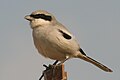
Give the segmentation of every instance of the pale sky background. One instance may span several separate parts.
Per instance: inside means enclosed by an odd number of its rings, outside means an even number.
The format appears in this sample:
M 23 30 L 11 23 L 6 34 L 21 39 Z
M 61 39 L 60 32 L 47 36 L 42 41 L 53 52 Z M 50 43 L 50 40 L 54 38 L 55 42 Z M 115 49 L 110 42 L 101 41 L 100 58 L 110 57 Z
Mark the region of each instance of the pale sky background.
M 46 10 L 51 13 L 55 15 L 58 21 L 59 21 L 67 27 L 76 37 L 77 38 L 80 45 L 86 53 L 86 54 L 90 56 L 96 60 L 106 65 L 111 68 L 114 72 L 112 73 L 107 73 L 92 65 L 84 61 L 77 59 L 72 59 L 65 62 L 65 69 L 68 73 L 68 80 L 120 80 L 120 0 L 67 0 L 1 0 L 0 3 L 0 80 L 38 80 L 41 74 L 44 69 L 43 64 L 49 64 L 54 62 L 53 60 L 47 59 L 40 55 L 38 53 L 34 46 L 31 33 L 32 33 L 32 30 L 30 29 L 29 22 L 24 19 L 24 16 L 29 14 L 34 11 L 39 9 Z

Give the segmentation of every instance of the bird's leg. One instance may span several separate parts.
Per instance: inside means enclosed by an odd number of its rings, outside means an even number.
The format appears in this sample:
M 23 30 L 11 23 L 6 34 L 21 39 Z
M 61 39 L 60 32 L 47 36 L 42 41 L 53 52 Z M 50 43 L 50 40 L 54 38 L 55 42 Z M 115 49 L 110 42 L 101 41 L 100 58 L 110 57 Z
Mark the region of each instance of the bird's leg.
M 55 65 L 58 63 L 58 60 L 57 60 L 52 64 Z
M 66 60 L 70 59 L 70 57 L 65 57 L 67 58 L 63 60 L 57 65 L 59 65 L 63 64 Z

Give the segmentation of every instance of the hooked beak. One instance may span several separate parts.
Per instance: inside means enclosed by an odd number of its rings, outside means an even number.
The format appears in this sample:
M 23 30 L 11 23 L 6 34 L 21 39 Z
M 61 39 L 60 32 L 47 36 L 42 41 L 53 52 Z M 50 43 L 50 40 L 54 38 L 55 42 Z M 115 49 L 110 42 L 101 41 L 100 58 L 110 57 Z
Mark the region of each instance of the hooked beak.
M 32 21 L 33 18 L 28 15 L 27 14 L 24 18 L 29 21 Z

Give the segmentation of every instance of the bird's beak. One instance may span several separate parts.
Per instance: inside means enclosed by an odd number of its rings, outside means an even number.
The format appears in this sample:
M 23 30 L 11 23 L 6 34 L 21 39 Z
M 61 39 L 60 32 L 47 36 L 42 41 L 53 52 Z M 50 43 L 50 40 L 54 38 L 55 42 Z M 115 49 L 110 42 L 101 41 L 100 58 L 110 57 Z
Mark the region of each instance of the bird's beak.
M 29 21 L 32 21 L 33 18 L 28 15 L 27 14 L 24 18 Z

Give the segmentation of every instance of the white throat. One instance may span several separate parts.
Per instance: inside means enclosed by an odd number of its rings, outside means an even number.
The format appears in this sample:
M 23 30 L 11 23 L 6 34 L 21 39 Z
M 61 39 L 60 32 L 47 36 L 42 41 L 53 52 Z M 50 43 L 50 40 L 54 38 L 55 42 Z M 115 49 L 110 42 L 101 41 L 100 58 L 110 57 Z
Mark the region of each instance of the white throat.
M 34 28 L 38 26 L 43 26 L 48 25 L 52 22 L 42 19 L 33 19 L 35 20 L 31 21 L 30 26 L 31 24 L 31 28 Z

